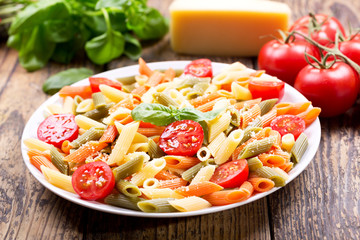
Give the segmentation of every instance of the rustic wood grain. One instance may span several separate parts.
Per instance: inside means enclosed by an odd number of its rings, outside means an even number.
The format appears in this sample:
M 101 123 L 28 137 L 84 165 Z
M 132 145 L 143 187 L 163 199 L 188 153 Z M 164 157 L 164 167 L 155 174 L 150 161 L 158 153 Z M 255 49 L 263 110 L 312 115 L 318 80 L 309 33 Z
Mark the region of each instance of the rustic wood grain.
M 97 72 L 135 64 L 135 62 L 123 57 L 101 67 L 89 63 L 84 56 L 79 56 L 73 63 L 66 65 L 51 63 L 41 70 L 29 74 L 19 65 L 16 51 L 6 48 L 2 42 L 0 48 L 0 196 L 0 239 L 177 239 L 181 240 L 194 239 L 360 239 L 360 181 L 359 177 L 360 165 L 360 107 L 359 103 L 345 115 L 330 119 L 321 119 L 322 131 L 320 148 L 314 159 L 303 173 L 288 185 L 268 197 L 238 208 L 217 213 L 193 217 L 156 219 L 121 216 L 100 212 L 77 205 L 61 198 L 46 189 L 27 171 L 20 152 L 20 139 L 24 126 L 36 108 L 48 98 L 41 90 L 42 83 L 51 75 L 67 68 L 85 66 L 93 69 Z M 311 0 L 280 0 L 289 4 L 293 11 L 293 20 L 310 12 L 321 12 L 334 15 L 346 26 L 349 21 L 353 27 L 360 27 L 360 0 L 325 0 L 321 1 Z M 148 62 L 172 60 L 190 60 L 204 56 L 179 55 L 171 51 L 168 35 L 160 41 L 146 43 L 143 50 L 143 58 Z M 213 61 L 229 63 L 239 60 L 249 67 L 256 67 L 256 59 L 210 57 Z M 167 9 L 172 0 L 149 0 L 149 4 L 160 10 L 165 16 L 169 16 Z

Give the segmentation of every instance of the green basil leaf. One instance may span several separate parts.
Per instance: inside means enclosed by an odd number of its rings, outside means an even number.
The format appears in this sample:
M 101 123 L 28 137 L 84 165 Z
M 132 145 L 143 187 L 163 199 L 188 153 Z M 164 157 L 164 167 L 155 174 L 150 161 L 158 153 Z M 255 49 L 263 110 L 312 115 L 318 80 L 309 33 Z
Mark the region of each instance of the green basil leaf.
M 45 0 L 41 0 L 29 5 L 23 10 L 18 13 L 15 18 L 11 25 L 9 30 L 9 34 L 12 35 L 25 30 L 29 30 L 42 23 L 48 20 L 55 19 L 67 18 L 70 14 L 70 7 L 65 0 L 50 0 L 52 1 Z
M 137 60 L 141 56 L 141 52 L 142 48 L 140 42 L 130 34 L 126 33 L 124 36 L 125 40 L 125 45 L 124 54 L 128 57 L 133 60 Z
M 132 15 L 128 14 L 128 28 L 134 31 L 134 32 L 140 39 L 145 40 L 149 40 L 158 39 L 164 36 L 168 31 L 169 25 L 167 20 L 161 15 L 159 11 L 153 8 L 147 8 L 142 11 L 133 11 Z
M 46 21 L 44 23 L 45 30 L 49 41 L 57 43 L 66 42 L 73 38 L 75 31 L 73 22 L 72 18 L 66 18 L 68 19 L 63 19 L 59 20 L 59 19 L 54 20 Z
M 90 12 L 86 12 L 84 16 L 83 20 L 87 27 L 90 28 L 95 35 L 99 35 L 107 31 L 107 26 L 102 11 L 92 11 Z M 126 17 L 124 11 L 120 9 L 114 8 L 108 8 L 107 10 L 111 24 L 112 29 L 120 32 L 124 32 L 128 31 L 126 25 Z
M 54 94 L 59 91 L 62 87 L 73 84 L 74 83 L 91 76 L 94 74 L 92 70 L 87 68 L 71 68 L 53 75 L 44 82 L 43 87 L 42 86 L 44 92 L 48 94 Z
M 7 46 L 15 49 L 18 51 L 21 49 L 21 33 L 17 33 L 19 34 L 11 35 L 9 36 L 7 42 Z
M 26 70 L 30 71 L 34 71 L 39 69 L 45 66 L 52 55 L 55 48 L 55 43 L 48 41 L 46 33 L 43 25 L 39 25 L 34 28 L 30 30 L 23 31 L 21 37 L 21 44 L 19 54 L 19 62 Z
M 148 122 L 158 126 L 164 126 L 168 125 L 173 122 L 176 121 L 173 116 L 172 110 L 169 108 L 163 105 L 159 104 L 152 104 L 142 103 L 136 107 L 131 111 L 131 115 L 132 117 L 135 121 L 139 121 Z
M 186 120 L 191 120 L 199 122 L 204 121 L 208 121 L 212 120 L 217 116 L 218 116 L 220 112 L 224 111 L 224 109 L 217 109 L 207 112 L 202 112 L 194 108 L 185 108 L 178 110 L 180 111 L 179 115 L 181 120 L 188 119 Z
M 98 10 L 100 10 L 102 8 L 115 7 L 121 9 L 125 9 L 127 5 L 131 4 L 131 0 L 99 0 L 96 5 L 95 9 Z

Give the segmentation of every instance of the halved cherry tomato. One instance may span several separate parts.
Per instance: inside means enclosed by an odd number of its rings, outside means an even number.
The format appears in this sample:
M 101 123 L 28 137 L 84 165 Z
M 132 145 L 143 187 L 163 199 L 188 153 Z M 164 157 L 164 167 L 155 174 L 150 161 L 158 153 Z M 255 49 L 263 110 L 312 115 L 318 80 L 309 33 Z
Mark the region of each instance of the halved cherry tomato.
M 166 127 L 163 133 L 161 134 L 159 142 L 159 147 L 167 154 L 171 155 L 192 156 L 199 150 L 202 145 L 204 137 L 204 133 L 202 128 L 200 124 L 194 121 L 190 120 L 183 120 L 177 121 L 172 123 Z
M 238 159 L 238 160 L 227 162 L 221 165 L 217 168 L 216 169 L 211 179 L 209 180 L 225 188 L 232 188 L 239 187 L 243 182 L 247 180 L 249 174 L 249 170 L 248 165 L 246 159 Z
M 278 79 L 274 78 L 265 79 L 257 78 L 253 78 L 253 79 L 249 81 L 249 83 L 248 87 L 252 95 L 253 99 L 258 98 L 262 98 L 262 100 L 270 99 L 272 98 L 276 98 L 280 99 L 283 97 L 284 93 L 284 86 L 285 86 L 284 82 Z
M 98 92 L 100 92 L 99 85 L 103 84 L 121 90 L 122 88 L 122 84 L 119 82 L 113 81 L 109 79 L 100 77 L 89 77 L 89 80 L 91 88 L 93 93 Z
M 278 131 L 280 134 L 282 136 L 289 133 L 293 134 L 295 139 L 303 132 L 304 132 L 306 126 L 305 121 L 301 118 L 297 116 L 293 115 L 280 115 L 273 120 L 270 125 L 272 129 Z
M 105 197 L 111 193 L 115 185 L 115 178 L 113 173 L 110 167 L 104 162 L 100 161 L 91 162 L 81 166 L 73 173 L 72 178 L 72 185 L 75 191 L 81 198 L 89 200 L 96 200 L 101 199 Z
M 212 69 L 211 60 L 207 59 L 199 59 L 193 61 L 187 65 L 185 67 L 184 72 L 185 76 L 187 74 L 197 77 L 211 77 L 213 76 Z
M 66 140 L 72 141 L 78 137 L 79 128 L 75 121 L 75 116 L 71 114 L 55 114 L 57 115 L 52 115 L 46 118 L 39 126 L 37 130 L 37 135 L 39 139 L 45 142 L 53 145 L 56 147 L 60 148 L 63 142 Z

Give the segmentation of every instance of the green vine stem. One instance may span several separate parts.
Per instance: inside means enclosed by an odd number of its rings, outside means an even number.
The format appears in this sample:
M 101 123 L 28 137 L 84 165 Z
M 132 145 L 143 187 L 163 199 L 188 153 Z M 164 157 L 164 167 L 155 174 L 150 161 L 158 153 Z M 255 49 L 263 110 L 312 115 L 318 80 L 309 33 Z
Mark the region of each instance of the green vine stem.
M 295 31 L 295 34 L 302 36 L 305 39 L 310 43 L 322 50 L 326 51 L 328 53 L 341 58 L 343 59 L 360 74 L 360 66 L 342 53 L 339 49 L 338 47 L 338 43 L 339 33 L 336 34 L 335 48 L 330 48 L 320 44 L 309 37 L 299 32 Z

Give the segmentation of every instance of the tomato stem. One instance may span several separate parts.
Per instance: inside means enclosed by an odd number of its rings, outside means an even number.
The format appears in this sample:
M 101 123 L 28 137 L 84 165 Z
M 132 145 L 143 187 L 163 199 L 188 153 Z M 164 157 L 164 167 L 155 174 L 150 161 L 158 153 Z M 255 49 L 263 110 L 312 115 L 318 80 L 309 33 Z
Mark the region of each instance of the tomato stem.
M 334 48 L 330 48 L 323 45 L 315 41 L 309 37 L 299 32 L 295 31 L 295 34 L 297 34 L 301 36 L 308 41 L 308 42 L 322 50 L 323 50 L 329 53 L 327 54 L 331 54 L 333 55 L 341 58 L 357 71 L 360 75 L 360 66 L 348 57 L 341 52 L 338 47 L 338 42 L 339 34 L 338 32 L 336 33 L 335 44 Z M 336 57 L 335 60 L 336 62 Z

